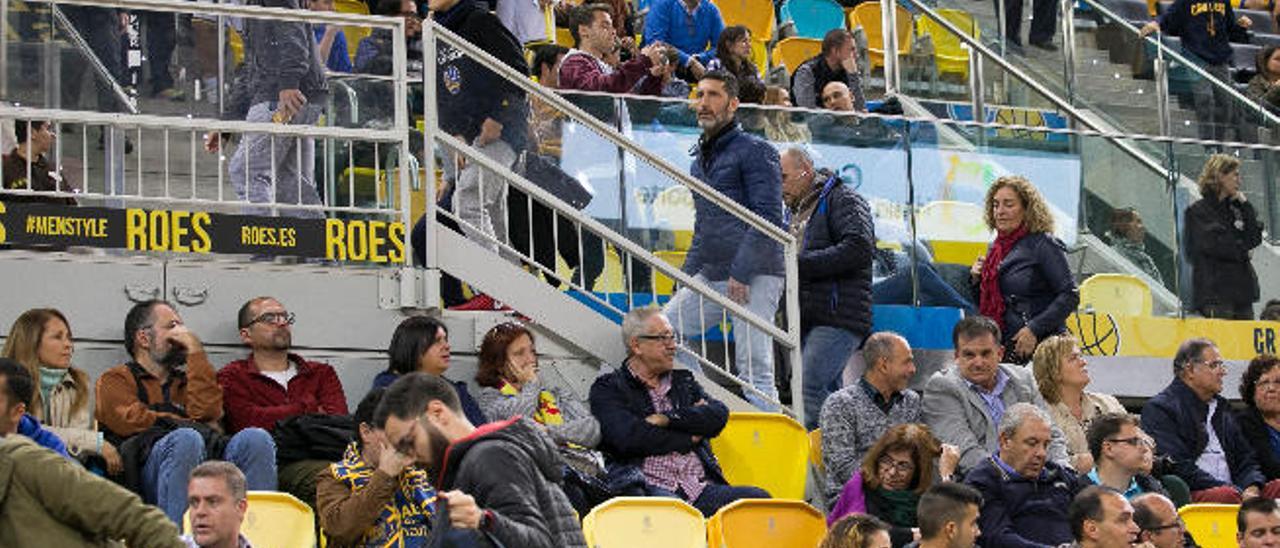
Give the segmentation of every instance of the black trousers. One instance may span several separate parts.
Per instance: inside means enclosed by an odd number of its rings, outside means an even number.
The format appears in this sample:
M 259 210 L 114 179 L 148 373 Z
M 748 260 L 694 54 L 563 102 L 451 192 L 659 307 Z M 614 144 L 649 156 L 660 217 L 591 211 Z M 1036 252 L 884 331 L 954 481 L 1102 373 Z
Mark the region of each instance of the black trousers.
M 1058 16 L 1058 0 L 1032 0 L 1032 18 L 1028 41 L 1034 44 L 1050 42 L 1055 34 Z M 1021 32 L 1023 16 L 1023 0 L 1003 0 L 1005 8 L 1005 20 L 1006 38 L 1013 43 L 1021 45 Z M 1000 6 L 1000 0 L 994 0 L 997 12 Z

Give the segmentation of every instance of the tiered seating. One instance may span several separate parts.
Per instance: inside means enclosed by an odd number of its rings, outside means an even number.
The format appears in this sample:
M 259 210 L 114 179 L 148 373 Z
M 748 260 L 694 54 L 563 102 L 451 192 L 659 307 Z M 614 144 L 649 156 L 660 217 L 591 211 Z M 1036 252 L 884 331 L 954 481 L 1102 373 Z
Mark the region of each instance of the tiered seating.
M 793 22 L 797 36 L 809 38 L 820 39 L 829 31 L 834 28 L 839 28 L 844 20 L 844 11 L 839 4 L 832 0 L 790 0 L 783 5 L 782 12 L 782 19 Z
M 708 522 L 708 547 L 713 548 L 740 548 L 767 546 L 816 546 L 826 534 L 825 518 L 821 512 L 802 501 L 770 499 L 741 499 L 719 510 Z
M 1151 289 L 1139 277 L 1125 274 L 1102 273 L 1093 275 L 1079 285 L 1080 309 L 1090 309 L 1097 314 L 1109 314 L 1125 316 L 1151 316 L 1153 307 Z
M 706 542 L 706 525 L 701 513 L 683 501 L 671 498 L 645 497 L 617 497 L 595 507 L 583 520 L 583 533 L 588 546 L 603 548 L 613 548 L 684 547 L 699 546 Z
M 865 2 L 855 7 L 848 15 L 848 29 L 863 28 L 867 39 L 867 48 L 872 68 L 883 67 L 885 63 L 884 58 L 885 52 L 883 46 L 883 31 L 881 15 L 881 6 L 879 2 Z M 905 55 L 911 51 L 913 33 L 912 32 L 913 23 L 911 15 L 906 9 L 895 3 L 898 46 L 897 52 L 899 57 Z

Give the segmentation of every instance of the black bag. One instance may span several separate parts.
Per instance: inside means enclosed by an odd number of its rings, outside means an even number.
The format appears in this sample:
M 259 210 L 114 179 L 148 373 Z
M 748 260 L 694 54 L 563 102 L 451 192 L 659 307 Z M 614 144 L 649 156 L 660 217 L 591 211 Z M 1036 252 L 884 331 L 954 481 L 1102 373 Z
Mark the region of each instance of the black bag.
M 593 195 L 580 181 L 566 173 L 551 158 L 524 150 L 517 162 L 515 171 L 544 190 L 569 204 L 578 210 L 582 210 L 591 202 Z
M 277 449 L 277 463 L 281 466 L 303 460 L 316 460 L 332 462 L 341 461 L 347 445 L 356 437 L 356 427 L 353 417 L 345 415 L 309 414 L 291 417 L 277 421 L 273 432 L 273 436 Z

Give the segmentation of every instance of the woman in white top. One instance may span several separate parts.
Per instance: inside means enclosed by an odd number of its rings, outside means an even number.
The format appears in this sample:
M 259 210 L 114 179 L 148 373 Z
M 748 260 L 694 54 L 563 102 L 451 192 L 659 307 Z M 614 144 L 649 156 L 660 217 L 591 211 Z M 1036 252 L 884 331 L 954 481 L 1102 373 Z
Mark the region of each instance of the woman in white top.
M 1083 474 L 1093 469 L 1093 459 L 1088 447 L 1085 433 L 1089 424 L 1095 417 L 1111 412 L 1122 413 L 1126 411 L 1112 395 L 1084 391 L 1090 380 L 1086 361 L 1075 338 L 1070 335 L 1055 335 L 1047 338 L 1038 345 L 1033 355 L 1033 371 L 1039 390 L 1049 407 L 1050 416 L 1065 435 L 1070 463 L 1078 473 Z

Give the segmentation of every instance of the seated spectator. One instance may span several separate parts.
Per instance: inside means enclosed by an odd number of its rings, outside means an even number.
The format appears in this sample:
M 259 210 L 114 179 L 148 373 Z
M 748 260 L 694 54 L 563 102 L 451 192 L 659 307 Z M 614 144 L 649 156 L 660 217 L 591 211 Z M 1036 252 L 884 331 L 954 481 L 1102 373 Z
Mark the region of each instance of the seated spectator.
M 864 457 L 872 447 L 882 440 L 885 433 L 892 427 L 921 421 L 921 395 L 907 387 L 916 370 L 910 347 L 904 338 L 891 332 L 880 332 L 871 335 L 863 346 L 862 352 L 866 366 L 863 376 L 855 383 L 831 394 L 821 408 L 822 454 L 826 473 L 824 493 L 827 501 L 833 502 L 840 491 L 862 465 Z
M 1140 531 L 1133 518 L 1134 510 L 1128 500 L 1117 492 L 1097 486 L 1092 486 L 1084 489 L 1072 500 L 1068 509 L 1068 518 L 1075 541 L 1071 546 L 1081 548 L 1127 548 L 1132 545 Z
M 392 75 L 393 51 L 391 29 L 373 29 L 370 34 L 358 43 L 354 64 L 355 72 L 365 74 Z M 411 42 L 419 39 L 421 34 L 421 21 L 417 13 L 417 7 L 412 0 L 379 0 L 374 15 L 403 18 L 405 22 L 405 40 Z
M 852 514 L 846 516 L 831 526 L 818 548 L 891 548 L 891 544 L 888 526 L 882 521 L 874 516 L 863 514 Z
M 792 112 L 787 109 L 770 109 L 761 111 L 763 122 L 763 133 L 770 142 L 787 142 L 804 143 L 813 140 L 807 125 L 792 122 Z M 765 105 L 783 107 L 793 107 L 788 89 L 780 86 L 768 86 L 765 91 L 763 102 Z
M 498 544 L 515 547 L 587 547 L 578 520 L 569 501 L 558 486 L 561 480 L 560 462 L 552 441 L 530 420 L 513 418 L 477 429 L 466 420 L 452 385 L 440 377 L 412 372 L 399 379 L 389 387 L 375 414 L 375 421 L 385 432 L 388 445 L 401 453 L 412 455 L 418 464 L 439 470 L 438 498 L 447 506 L 450 525 L 475 542 L 479 540 L 473 531 L 482 529 Z
M 677 50 L 679 73 L 686 80 L 699 81 L 707 70 L 706 66 L 715 55 L 719 37 L 725 26 L 719 8 L 709 0 L 654 0 L 651 4 L 644 25 L 642 45 L 648 45 L 657 42 L 668 44 Z
M 56 435 L 42 427 L 37 419 L 26 413 L 35 391 L 33 379 L 22 365 L 8 358 L 0 358 L 0 384 L 3 388 L 3 399 L 0 406 L 0 436 L 16 434 L 29 438 L 38 445 L 69 458 L 65 445 Z
M 188 329 L 171 304 L 156 299 L 136 304 L 125 317 L 124 346 L 132 361 L 109 369 L 99 377 L 96 387 L 96 417 L 110 440 L 121 448 L 127 485 L 138 490 L 146 501 L 157 505 L 176 523 L 180 523 L 186 507 L 186 486 L 190 471 L 207 458 L 221 458 L 234 463 L 247 475 L 249 487 L 254 490 L 274 490 L 276 486 L 275 446 L 270 434 L 260 428 L 246 428 L 228 439 L 212 428 L 223 416 L 223 394 L 200 339 Z
M 1277 84 L 1280 80 L 1280 46 L 1270 45 L 1261 50 L 1256 59 L 1256 73 L 1249 81 L 1245 94 L 1273 113 L 1280 113 L 1280 88 Z
M 827 32 L 822 41 L 821 51 L 818 55 L 803 62 L 796 68 L 791 78 L 791 96 L 796 106 L 811 109 L 819 108 L 824 91 L 830 82 L 837 81 L 844 83 L 850 93 L 853 110 L 860 112 L 866 112 L 865 97 L 857 64 L 856 44 L 852 35 L 846 29 L 838 28 Z
M 1029 403 L 1043 410 L 1047 408 L 1030 371 L 1025 368 L 1001 363 L 1000 330 L 990 318 L 975 315 L 963 318 L 953 327 L 953 342 L 956 364 L 933 374 L 926 385 L 925 393 L 930 396 L 922 400 L 924 421 L 941 441 L 956 446 L 960 453 L 960 470 L 968 471 L 987 462 L 989 456 L 1000 450 L 999 426 L 1007 409 L 1018 403 Z M 1061 431 L 1050 423 L 1050 437 L 1048 441 L 1048 458 L 1064 468 L 1067 464 L 1066 448 Z
M 1242 378 L 1239 393 L 1246 407 L 1236 415 L 1242 434 L 1251 447 L 1261 473 L 1266 481 L 1280 479 L 1280 358 L 1270 354 L 1261 354 L 1251 360 Z
M 917 511 L 917 518 L 919 525 L 919 542 L 907 545 L 912 548 L 972 548 L 980 534 L 978 526 L 979 511 L 983 504 L 982 494 L 965 484 L 952 482 L 943 482 L 934 485 L 921 496 Z
M 257 297 L 244 303 L 238 312 L 237 323 L 241 340 L 251 350 L 247 358 L 230 362 L 217 373 L 217 379 L 224 395 L 225 421 L 228 433 L 234 434 L 252 426 L 272 433 L 279 421 L 310 414 L 347 415 L 348 409 L 342 385 L 333 368 L 326 364 L 306 360 L 299 355 L 291 352 L 292 331 L 295 315 L 287 311 L 283 304 L 271 297 Z M 314 476 L 329 463 L 319 460 L 305 459 L 281 464 L 278 475 L 279 488 L 312 505 L 315 501 Z
M 1094 462 L 1086 436 L 1089 425 L 1096 417 L 1106 413 L 1125 413 L 1124 409 L 1113 395 L 1084 391 L 1091 381 L 1087 367 L 1087 363 L 1075 338 L 1070 335 L 1054 335 L 1046 339 L 1038 345 L 1033 358 L 1033 369 L 1037 387 L 1048 407 L 1048 411 L 1055 424 L 1064 434 L 1069 462 L 1078 473 L 1087 473 L 1093 466 Z
M 1146 493 L 1166 494 L 1158 479 L 1149 475 L 1149 464 L 1152 452 L 1151 441 L 1139 427 L 1139 418 L 1122 411 L 1103 414 L 1095 418 L 1087 428 L 1087 445 L 1094 463 L 1093 469 L 1081 478 L 1081 482 L 1087 482 L 1109 488 L 1131 499 Z
M 78 192 L 77 188 L 68 181 L 61 170 L 51 164 L 47 156 L 54 148 L 56 133 L 48 121 L 14 120 L 16 146 L 0 159 L 0 168 L 4 190 L 27 190 L 45 192 Z M 43 203 L 57 205 L 77 205 L 75 198 L 0 193 L 4 201 L 14 203 Z
M 619 46 L 619 39 L 615 32 L 609 7 L 601 4 L 586 4 L 573 10 L 569 29 L 577 47 L 569 52 L 559 66 L 559 84 L 561 89 L 623 93 L 634 93 L 642 95 L 659 95 L 662 91 L 660 78 L 648 78 L 642 87 L 636 87 L 646 76 L 659 76 L 665 68 L 667 47 L 659 43 L 648 44 L 636 55 L 626 62 L 615 66 L 605 61 Z
M 19 316 L 12 326 L 0 355 L 15 361 L 23 366 L 31 379 L 39 379 L 26 410 L 34 418 L 44 422 L 48 430 L 66 445 L 66 452 L 86 464 L 96 457 L 101 458 L 107 473 L 117 476 L 122 470 L 122 461 L 116 447 L 104 439 L 104 435 L 94 427 L 91 401 L 92 385 L 88 375 L 82 370 L 71 365 L 74 346 L 69 325 L 64 315 L 55 308 L 30 309 Z
M 936 477 L 944 481 L 951 481 L 958 459 L 958 454 L 953 447 L 943 447 L 925 425 L 916 424 L 900 424 L 889 429 L 863 459 L 860 470 L 852 476 L 833 505 L 827 519 L 829 524 L 843 516 L 853 513 L 868 513 L 885 521 L 891 526 L 890 535 L 895 546 L 902 546 L 914 540 L 917 523 L 916 509 L 920 495 L 932 486 Z
M 136 495 L 113 483 L 92 473 L 21 436 L 16 436 L 4 426 L 9 414 L 0 412 L 0 546 L 13 547 L 89 547 L 119 546 L 115 540 L 123 540 L 132 548 L 171 548 L 178 545 L 179 530 L 161 511 L 140 501 Z M 0 390 L 0 411 L 11 409 L 9 389 Z M 0 364 L 13 362 L 0 359 Z
M 346 73 L 351 72 L 353 67 L 350 58 L 348 45 L 343 28 L 335 24 L 314 24 L 313 28 L 320 58 L 325 60 L 325 66 L 329 71 Z M 334 12 L 334 0 L 310 0 L 309 9 L 313 11 Z
M 1280 545 L 1280 507 L 1274 499 L 1269 497 L 1258 497 L 1242 502 L 1237 514 L 1237 537 L 1240 548 L 1270 548 Z
M 1130 207 L 1113 210 L 1111 218 L 1111 228 L 1106 234 L 1109 244 L 1136 267 L 1159 284 L 1164 285 L 1162 276 L 1154 261 L 1145 249 L 1146 230 L 1141 217 L 1135 209 Z
M 446 325 L 438 319 L 428 316 L 411 316 L 400 323 L 394 332 L 388 349 L 389 367 L 374 378 L 373 389 L 389 387 L 398 377 L 408 373 L 420 372 L 443 377 L 450 367 L 451 352 Z M 482 410 L 469 393 L 466 383 L 461 381 L 450 381 L 458 395 L 464 412 L 474 426 L 489 422 Z
M 565 492 L 579 514 L 584 515 L 593 507 L 607 499 L 607 495 L 588 490 L 586 485 L 603 485 L 605 474 L 605 458 L 595 449 L 600 441 L 600 426 L 587 407 L 571 392 L 540 380 L 538 358 L 532 332 L 520 324 L 508 322 L 495 326 L 486 334 L 480 348 L 476 383 L 482 387 L 478 395 L 478 403 L 487 416 L 500 420 L 518 416 L 529 418 L 542 427 L 556 444 L 562 461 L 566 467 Z
M 720 34 L 716 47 L 716 57 L 707 62 L 707 71 L 723 70 L 732 74 L 738 78 L 740 102 L 746 104 L 762 103 L 766 86 L 761 79 L 759 69 L 752 60 L 752 36 L 749 29 L 742 25 L 734 25 L 725 28 Z
M 1195 338 L 1181 344 L 1174 359 L 1173 366 L 1175 378 L 1165 389 L 1147 401 L 1143 408 L 1141 418 L 1142 428 L 1154 438 L 1157 452 L 1173 458 L 1173 473 L 1190 485 L 1192 502 L 1213 502 L 1237 504 L 1242 500 L 1262 496 L 1273 499 L 1280 495 L 1280 480 L 1268 482 L 1257 464 L 1252 447 L 1237 423 L 1228 401 L 1220 395 L 1227 366 L 1215 344 L 1207 339 Z
M 537 153 L 559 158 L 561 154 L 562 134 L 562 126 L 565 115 L 552 105 L 535 96 L 530 96 L 530 125 L 536 144 Z M 571 51 L 562 45 L 547 44 L 533 48 L 534 54 L 531 64 L 531 75 L 535 77 L 539 84 L 551 89 L 560 89 L 560 71 L 564 58 Z
M 837 81 L 831 81 L 824 86 L 821 92 L 821 101 L 822 107 L 828 110 L 838 112 L 854 112 L 853 97 L 850 89 L 845 82 Z
M 1267 301 L 1259 315 L 1259 321 L 1280 321 L 1280 299 L 1271 299 Z
M 728 485 L 712 452 L 709 440 L 721 433 L 728 419 L 728 407 L 707 394 L 689 370 L 674 370 L 675 332 L 664 314 L 658 308 L 632 308 L 623 319 L 622 330 L 628 356 L 617 369 L 598 377 L 592 386 L 589 399 L 592 413 L 600 422 L 602 437 L 601 449 L 619 464 L 639 466 L 644 473 L 650 495 L 676 497 L 688 502 L 709 517 L 720 508 L 740 498 L 768 498 L 769 494 L 760 488 Z
M 354 416 L 358 431 L 341 460 L 320 471 L 316 477 L 317 517 L 329 547 L 384 546 L 398 538 L 407 546 L 419 546 L 427 541 L 436 494 L 426 470 L 413 464 L 412 458 L 401 453 L 387 443 L 385 433 L 374 425 L 374 413 L 386 390 L 376 387 L 358 404 Z
M 192 470 L 187 488 L 191 534 L 182 538 L 189 548 L 208 548 L 249 547 L 248 540 L 239 532 L 248 510 L 246 479 L 243 473 L 233 464 L 223 461 L 206 461 Z
M 1157 493 L 1145 493 L 1129 500 L 1134 509 L 1134 520 L 1140 531 L 1137 541 L 1141 543 L 1147 543 L 1153 548 L 1183 548 L 1185 544 L 1186 530 L 1174 504 L 1168 497 Z
M 1049 449 L 1054 436 L 1051 432 L 1051 419 L 1043 409 L 1029 403 L 1014 403 L 1003 413 L 999 431 L 999 450 L 985 458 L 967 474 L 965 480 L 982 494 L 984 503 L 980 513 L 981 545 L 988 548 L 997 547 L 1056 545 L 1071 542 L 1073 533 L 1067 519 L 1068 506 L 1079 490 L 1079 483 L 1071 470 L 1050 459 Z

